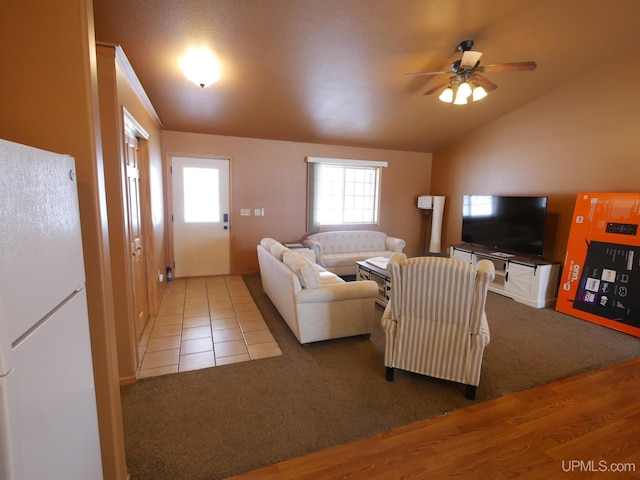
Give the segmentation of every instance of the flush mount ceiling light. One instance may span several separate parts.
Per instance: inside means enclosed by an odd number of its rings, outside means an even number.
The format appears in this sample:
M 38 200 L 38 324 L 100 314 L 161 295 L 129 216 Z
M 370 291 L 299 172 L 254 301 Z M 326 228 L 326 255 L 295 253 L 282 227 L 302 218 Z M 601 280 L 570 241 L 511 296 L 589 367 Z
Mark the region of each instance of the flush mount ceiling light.
M 191 47 L 186 52 L 181 61 L 182 70 L 186 78 L 202 88 L 204 88 L 218 81 L 221 76 L 221 69 L 219 63 L 213 54 L 208 48 L 204 47 L 197 48 Z

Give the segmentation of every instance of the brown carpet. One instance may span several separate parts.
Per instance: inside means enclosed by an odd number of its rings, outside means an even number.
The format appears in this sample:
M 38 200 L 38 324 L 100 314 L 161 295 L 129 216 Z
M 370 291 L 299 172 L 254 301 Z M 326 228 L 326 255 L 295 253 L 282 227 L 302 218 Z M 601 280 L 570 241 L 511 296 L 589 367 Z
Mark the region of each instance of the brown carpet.
M 322 342 L 305 347 L 300 346 L 263 291 L 259 276 L 246 276 L 245 281 L 283 353 L 279 357 L 142 380 L 121 389 L 127 461 L 132 480 L 209 480 L 220 479 L 447 412 L 469 404 L 461 385 L 397 371 L 393 383 L 386 382 L 383 362 L 384 336 L 379 323 L 383 308 L 376 309 L 376 328 L 370 339 L 359 337 Z M 492 342 L 485 351 L 482 374 L 476 402 L 481 402 L 513 392 L 543 384 L 584 371 L 640 355 L 640 339 L 559 313 L 552 309 L 533 309 L 490 292 L 487 307 Z

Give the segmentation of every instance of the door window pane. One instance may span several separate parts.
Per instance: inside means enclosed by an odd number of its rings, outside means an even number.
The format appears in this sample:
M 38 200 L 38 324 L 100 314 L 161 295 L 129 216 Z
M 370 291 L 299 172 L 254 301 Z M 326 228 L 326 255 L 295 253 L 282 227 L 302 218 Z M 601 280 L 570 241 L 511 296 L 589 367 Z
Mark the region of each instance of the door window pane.
M 184 200 L 184 213 L 185 223 L 220 222 L 220 212 L 218 182 L 219 173 L 217 169 L 198 167 L 183 167 L 183 174 Z

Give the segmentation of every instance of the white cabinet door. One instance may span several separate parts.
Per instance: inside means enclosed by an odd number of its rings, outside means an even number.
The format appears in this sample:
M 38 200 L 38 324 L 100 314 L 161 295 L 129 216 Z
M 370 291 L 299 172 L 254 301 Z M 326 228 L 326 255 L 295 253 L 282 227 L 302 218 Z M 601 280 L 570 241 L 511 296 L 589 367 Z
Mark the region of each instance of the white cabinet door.
M 529 299 L 536 299 L 537 293 L 538 283 L 535 278 L 536 268 L 511 262 L 507 266 L 507 273 L 508 275 L 505 282 L 505 290 L 510 293 L 523 296 Z
M 451 256 L 452 258 L 464 261 L 467 263 L 473 263 L 472 253 L 467 251 L 459 250 L 455 248 L 451 248 Z

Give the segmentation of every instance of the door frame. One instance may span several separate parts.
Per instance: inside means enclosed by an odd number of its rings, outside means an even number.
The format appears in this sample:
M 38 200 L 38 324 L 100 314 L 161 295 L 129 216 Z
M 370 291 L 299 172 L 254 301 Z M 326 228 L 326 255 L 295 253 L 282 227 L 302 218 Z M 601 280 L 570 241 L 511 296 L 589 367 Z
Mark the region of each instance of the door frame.
M 188 157 L 208 159 L 215 158 L 228 160 L 229 174 L 229 223 L 230 227 L 229 238 L 229 271 L 232 276 L 234 269 L 234 260 L 232 255 L 234 242 L 234 231 L 233 226 L 234 222 L 233 207 L 233 163 L 231 155 L 219 154 L 203 154 L 180 151 L 165 152 L 165 176 L 166 180 L 165 189 L 165 209 L 167 216 L 165 223 L 167 226 L 169 265 L 175 271 L 174 235 L 173 216 L 173 188 L 172 157 Z

